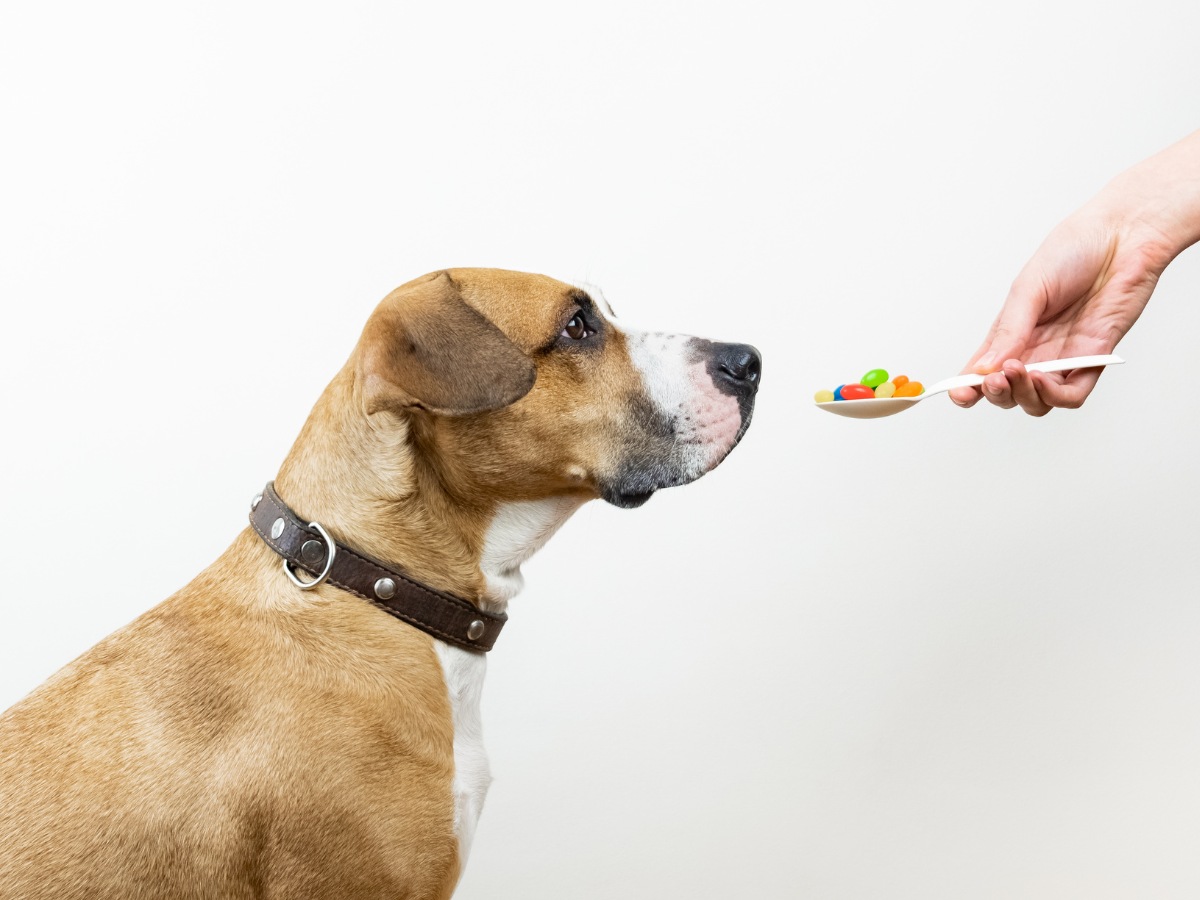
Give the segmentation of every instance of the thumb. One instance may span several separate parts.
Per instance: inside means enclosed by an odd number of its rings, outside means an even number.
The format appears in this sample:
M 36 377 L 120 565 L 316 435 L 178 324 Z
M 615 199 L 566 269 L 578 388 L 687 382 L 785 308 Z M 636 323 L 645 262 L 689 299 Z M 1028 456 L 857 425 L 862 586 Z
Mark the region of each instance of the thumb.
M 1019 277 L 1013 284 L 999 314 L 982 346 L 968 365 L 966 370 L 981 374 L 985 374 L 999 370 L 1007 359 L 1020 359 L 1025 350 L 1042 311 L 1046 305 L 1046 293 L 1042 280 Z

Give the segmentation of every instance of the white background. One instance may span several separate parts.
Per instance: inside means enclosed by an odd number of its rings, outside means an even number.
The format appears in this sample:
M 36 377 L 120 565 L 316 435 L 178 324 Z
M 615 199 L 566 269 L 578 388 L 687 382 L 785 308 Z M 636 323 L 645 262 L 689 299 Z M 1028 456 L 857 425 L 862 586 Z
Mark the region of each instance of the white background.
M 978 343 L 1017 271 L 1051 227 L 1122 169 L 1200 126 L 1200 5 L 1190 2 L 1014 3 L 483 4 L 8 4 L 0 18 L 0 462 L 0 709 L 13 703 L 61 665 L 186 582 L 243 528 L 248 499 L 275 471 L 320 390 L 347 356 L 372 306 L 396 284 L 445 265 L 504 266 L 599 284 L 624 320 L 758 345 L 766 361 L 755 426 L 718 472 L 630 513 L 591 503 L 526 568 L 528 586 L 490 663 L 484 723 L 495 776 L 460 898 L 1193 898 L 1200 895 L 1200 592 L 1197 585 L 1199 251 L 1178 260 L 1085 409 L 1036 419 L 982 407 L 964 413 L 940 398 L 894 420 L 837 420 L 812 408 L 811 395 L 879 365 L 930 381 L 956 372 Z

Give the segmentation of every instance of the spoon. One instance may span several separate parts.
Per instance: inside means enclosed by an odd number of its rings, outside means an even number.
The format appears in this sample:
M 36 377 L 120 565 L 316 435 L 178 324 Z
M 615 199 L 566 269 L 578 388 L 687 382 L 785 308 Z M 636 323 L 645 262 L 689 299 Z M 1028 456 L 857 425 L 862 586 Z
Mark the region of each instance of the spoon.
M 985 376 L 976 374 L 966 374 L 948 378 L 933 384 L 923 393 L 915 397 L 832 401 L 814 404 L 820 408 L 835 414 L 852 418 L 867 419 L 886 417 L 905 411 L 926 398 L 955 388 L 980 386 L 984 381 Z M 1121 364 L 1125 361 L 1116 355 L 1093 355 L 1031 363 L 1025 366 L 1027 371 L 1044 373 Z

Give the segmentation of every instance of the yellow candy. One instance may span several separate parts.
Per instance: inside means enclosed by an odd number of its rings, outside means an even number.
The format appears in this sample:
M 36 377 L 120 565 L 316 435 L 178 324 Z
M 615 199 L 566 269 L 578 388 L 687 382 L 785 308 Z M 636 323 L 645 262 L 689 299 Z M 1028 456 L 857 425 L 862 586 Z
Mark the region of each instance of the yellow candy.
M 879 385 L 875 389 L 875 397 L 879 399 L 891 398 L 896 391 L 896 385 L 890 381 L 886 381 Z
M 834 402 L 834 392 L 829 390 L 820 390 L 813 396 L 816 403 Z

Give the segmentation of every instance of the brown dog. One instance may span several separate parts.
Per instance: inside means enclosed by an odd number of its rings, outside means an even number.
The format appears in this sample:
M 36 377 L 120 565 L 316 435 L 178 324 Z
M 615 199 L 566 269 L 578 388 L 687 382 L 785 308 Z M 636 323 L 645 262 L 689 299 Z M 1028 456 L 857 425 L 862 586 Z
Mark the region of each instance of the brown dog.
M 218 560 L 177 593 L 64 668 L 0 718 L 0 898 L 445 898 L 454 891 L 490 777 L 479 736 L 478 705 L 486 656 L 417 629 L 329 582 L 301 591 L 286 577 L 268 540 L 247 528 Z M 521 587 L 520 565 L 585 501 L 598 496 L 623 507 L 640 505 L 657 489 L 690 482 L 719 464 L 748 427 L 761 364 L 754 348 L 618 329 L 609 311 L 583 291 L 540 275 L 463 268 L 429 275 L 398 288 L 376 308 L 352 357 L 321 396 L 275 480 L 281 499 L 345 545 L 496 614 Z

